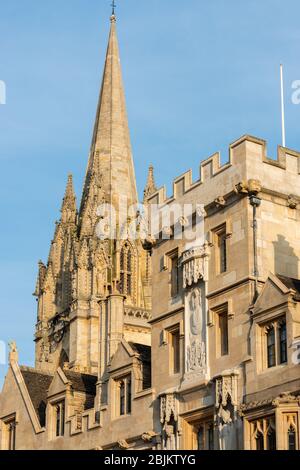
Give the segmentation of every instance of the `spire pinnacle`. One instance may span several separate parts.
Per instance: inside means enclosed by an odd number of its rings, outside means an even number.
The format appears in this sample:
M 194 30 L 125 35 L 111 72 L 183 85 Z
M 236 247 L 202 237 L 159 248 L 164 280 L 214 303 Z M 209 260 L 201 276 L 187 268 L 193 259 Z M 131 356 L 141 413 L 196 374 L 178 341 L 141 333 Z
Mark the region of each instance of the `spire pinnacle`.
M 149 166 L 147 182 L 144 192 L 144 201 L 146 201 L 157 189 L 155 182 L 154 173 L 154 169 L 153 165 L 151 165 Z
M 76 198 L 73 185 L 73 179 L 72 174 L 69 174 L 68 177 L 65 193 L 63 200 L 61 212 L 62 214 L 62 221 L 65 222 L 70 222 L 75 220 L 76 214 Z

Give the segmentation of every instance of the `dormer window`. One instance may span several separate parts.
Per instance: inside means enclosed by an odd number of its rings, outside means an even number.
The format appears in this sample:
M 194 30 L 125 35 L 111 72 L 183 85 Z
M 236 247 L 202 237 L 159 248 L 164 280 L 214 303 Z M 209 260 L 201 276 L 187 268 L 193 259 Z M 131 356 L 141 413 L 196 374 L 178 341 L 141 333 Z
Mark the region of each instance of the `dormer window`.
M 275 320 L 268 323 L 263 326 L 264 332 L 263 344 L 265 353 L 264 356 L 265 356 L 264 363 L 266 368 L 272 368 L 282 364 L 286 364 L 288 360 L 287 355 L 287 339 L 286 320 L 284 316 L 280 318 Z
M 64 436 L 65 430 L 65 401 L 60 401 L 62 402 L 59 402 L 54 405 L 55 423 L 56 430 L 55 433 L 56 437 L 60 437 Z
M 131 414 L 132 406 L 132 389 L 131 374 L 122 378 L 116 381 L 116 389 L 117 395 L 116 399 L 117 407 L 117 416 L 123 416 Z

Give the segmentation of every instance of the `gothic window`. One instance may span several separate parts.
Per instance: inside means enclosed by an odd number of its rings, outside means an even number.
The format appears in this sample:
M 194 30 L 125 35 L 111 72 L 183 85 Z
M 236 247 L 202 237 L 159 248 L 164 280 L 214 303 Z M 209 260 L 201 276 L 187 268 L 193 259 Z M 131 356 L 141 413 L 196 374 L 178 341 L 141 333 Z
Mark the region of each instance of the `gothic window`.
M 172 297 L 176 297 L 178 293 L 179 289 L 179 285 L 178 266 L 178 254 L 177 256 L 173 256 L 171 259 L 171 295 Z
M 134 268 L 135 260 L 132 247 L 127 241 L 121 249 L 120 256 L 120 292 L 125 295 L 132 297 L 134 293 L 133 283 L 134 279 Z
M 210 421 L 206 421 L 208 422 L 202 422 L 194 426 L 195 431 L 197 439 L 197 450 L 214 450 L 214 426 L 212 422 Z
M 227 241 L 226 224 L 224 224 L 218 228 L 214 231 L 215 235 L 216 251 L 216 261 L 217 273 L 220 274 L 225 273 L 227 270 Z
M 55 433 L 56 437 L 60 437 L 64 436 L 65 426 L 65 401 L 60 401 L 62 402 L 57 403 L 54 405 L 55 415 Z
M 272 428 L 270 428 L 267 435 L 267 449 L 271 451 L 276 450 L 276 433 L 274 429 Z
M 169 339 L 170 349 L 170 365 L 171 373 L 174 374 L 178 374 L 180 371 L 180 332 L 179 325 L 176 326 L 169 330 L 169 335 L 170 341 Z
M 116 403 L 117 401 L 117 416 L 121 416 L 130 415 L 132 408 L 132 388 L 131 375 L 122 378 L 116 381 L 117 398 Z
M 218 355 L 221 356 L 225 356 L 229 354 L 229 346 L 228 323 L 228 311 L 227 307 L 218 312 L 217 317 L 217 325 L 218 329 L 217 334 L 217 345 Z
M 16 419 L 14 418 L 10 418 L 4 422 L 4 449 L 12 451 L 16 449 Z
M 296 433 L 295 429 L 291 426 L 288 431 L 288 450 L 292 451 L 296 450 Z
M 125 381 L 121 381 L 119 385 L 120 387 L 120 416 L 126 415 L 125 414 Z
M 298 413 L 296 412 L 294 413 L 284 413 L 283 415 L 284 423 L 284 427 L 286 435 L 286 450 L 290 450 L 292 451 L 297 450 L 299 449 L 298 438 Z
M 286 324 L 285 320 L 281 322 L 279 328 L 279 332 L 280 352 L 280 363 L 286 363 L 287 361 L 287 341 L 286 328 Z
M 286 321 L 284 317 L 279 319 L 275 320 L 264 326 L 264 345 L 265 355 L 265 367 L 270 368 L 283 364 L 287 363 L 287 338 Z
M 263 450 L 276 450 L 276 433 L 275 418 L 272 414 L 272 416 L 264 417 L 251 422 L 250 424 L 251 428 L 251 449 L 260 451 Z
M 268 368 L 274 367 L 276 365 L 276 361 L 275 342 L 275 330 L 273 326 L 272 326 L 268 329 L 267 336 L 267 352 L 268 364 Z
M 257 432 L 257 434 L 255 438 L 256 440 L 256 450 L 260 451 L 263 450 L 264 450 L 264 437 L 262 433 L 261 432 Z

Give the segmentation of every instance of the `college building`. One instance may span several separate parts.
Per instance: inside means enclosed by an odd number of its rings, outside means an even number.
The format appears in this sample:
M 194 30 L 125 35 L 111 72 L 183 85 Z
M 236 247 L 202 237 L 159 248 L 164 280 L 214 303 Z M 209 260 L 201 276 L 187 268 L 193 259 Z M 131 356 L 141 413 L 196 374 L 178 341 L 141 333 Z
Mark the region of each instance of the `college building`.
M 193 176 L 190 170 L 173 181 L 173 195 L 168 198 L 165 188 L 156 188 L 153 166 L 149 168 L 142 209 L 140 211 L 130 140 L 116 29 L 116 18 L 113 14 L 94 130 L 80 206 L 76 202 L 71 174 L 68 180 L 47 263 L 39 262 L 35 295 L 37 299 L 37 321 L 35 327 L 35 368 L 19 365 L 17 344 L 10 343 L 9 367 L 0 397 L 0 449 L 87 450 L 298 450 L 300 446 L 300 298 L 300 153 L 279 146 L 276 159 L 268 157 L 266 141 L 246 134 L 230 145 L 228 162 L 222 165 L 218 152 L 199 164 L 199 175 Z M 155 209 L 159 208 L 156 231 L 149 230 Z

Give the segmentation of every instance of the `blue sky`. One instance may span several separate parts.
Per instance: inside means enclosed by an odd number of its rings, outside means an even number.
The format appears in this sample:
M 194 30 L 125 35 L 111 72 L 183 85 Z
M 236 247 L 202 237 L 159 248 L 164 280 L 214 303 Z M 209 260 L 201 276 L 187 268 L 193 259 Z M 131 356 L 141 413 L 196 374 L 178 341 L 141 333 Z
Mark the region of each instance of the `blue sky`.
M 300 40 L 300 0 L 153 0 L 149 1 L 119 0 L 117 4 L 118 31 L 130 126 L 139 190 L 143 188 L 149 163 L 155 164 L 157 184 L 170 186 L 172 179 L 192 167 L 196 180 L 200 160 L 221 149 L 223 161 L 227 159 L 229 143 L 247 133 L 266 139 L 269 143 L 269 156 L 274 157 L 281 139 L 280 126 L 279 63 L 284 62 L 288 146 L 300 150 L 300 136 L 299 131 L 300 107 L 291 103 L 291 83 L 300 78 L 299 48 Z M 46 0 L 0 0 L 0 77 L 7 85 L 7 105 L 0 105 L 0 207 L 2 219 L 0 237 L 0 341 L 16 340 L 20 351 L 20 363 L 33 364 L 34 352 L 33 334 L 36 315 L 36 301 L 31 295 L 34 289 L 38 259 L 46 260 L 61 202 L 68 172 L 73 172 L 77 194 L 80 195 L 87 160 L 109 29 L 110 0 Z M 0 365 L 0 385 L 7 368 Z

